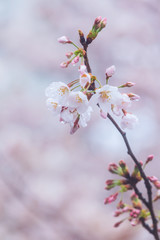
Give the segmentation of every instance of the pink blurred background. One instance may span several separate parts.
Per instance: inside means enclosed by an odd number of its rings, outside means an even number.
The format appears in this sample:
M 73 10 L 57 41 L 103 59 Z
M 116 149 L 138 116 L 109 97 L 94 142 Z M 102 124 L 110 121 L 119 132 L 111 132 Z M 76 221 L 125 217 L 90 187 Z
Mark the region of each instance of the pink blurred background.
M 103 81 L 106 67 L 115 64 L 117 70 L 112 80 L 114 85 L 120 85 L 128 81 L 136 82 L 136 86 L 132 90 L 141 97 L 141 101 L 135 104 L 132 109 L 139 119 L 139 124 L 134 131 L 126 131 L 135 153 L 139 160 L 145 161 L 148 155 L 153 153 L 155 156 L 154 161 L 146 170 L 148 174 L 160 177 L 160 143 L 160 113 L 159 109 L 160 97 L 160 29 L 160 0 L 102 0 L 98 1 L 84 0 L 79 1 L 71 0 L 6 0 L 0 2 L 0 107 L 1 111 L 0 116 L 0 238 L 4 240 L 91 240 L 116 240 L 152 239 L 141 227 L 131 227 L 128 221 L 117 229 L 113 228 L 114 223 L 119 220 L 113 217 L 115 205 L 105 206 L 102 201 L 110 194 L 104 190 L 106 178 L 113 178 L 107 171 L 108 163 L 113 161 L 117 162 L 123 158 L 133 168 L 121 137 L 109 121 L 102 120 L 97 113 L 92 114 L 92 118 L 87 128 L 81 129 L 73 136 L 69 135 L 69 127 L 59 123 L 58 117 L 53 117 L 45 105 L 45 88 L 53 81 L 59 81 L 68 82 L 77 78 L 77 67 L 70 67 L 66 69 L 60 69 L 59 64 L 65 60 L 65 52 L 72 50 L 71 46 L 57 44 L 57 38 L 65 34 L 78 45 L 78 37 L 77 30 L 81 29 L 87 34 L 97 16 L 107 17 L 107 26 L 89 48 L 88 52 L 93 73 Z

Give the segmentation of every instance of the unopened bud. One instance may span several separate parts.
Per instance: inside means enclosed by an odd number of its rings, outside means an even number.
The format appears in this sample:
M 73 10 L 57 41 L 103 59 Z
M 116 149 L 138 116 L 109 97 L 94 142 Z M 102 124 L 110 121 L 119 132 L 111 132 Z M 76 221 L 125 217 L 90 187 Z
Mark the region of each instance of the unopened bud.
M 141 211 L 139 210 L 141 209 L 132 209 L 131 213 L 130 211 L 130 216 L 134 218 L 137 218 L 139 215 Z
M 151 161 L 153 160 L 154 156 L 155 155 L 150 155 L 147 157 L 146 164 Z
M 134 192 L 131 196 L 131 200 L 134 208 L 141 209 L 142 209 L 142 202 L 141 201 L 135 193 Z
M 150 181 L 150 182 L 154 183 L 152 182 L 158 181 L 158 178 L 154 176 L 149 176 L 151 177 L 147 177 Z
M 135 165 L 133 172 L 131 176 L 132 176 L 132 179 L 133 177 L 136 181 L 137 182 L 141 181 L 142 179 L 139 169 L 137 165 Z M 141 167 L 143 165 L 142 161 L 141 163 L 140 161 Z
M 73 62 L 71 62 L 74 67 L 75 65 L 79 60 L 79 56 L 77 56 L 71 61 Z
M 60 65 L 61 68 L 67 68 L 70 62 L 69 61 L 67 62 L 62 62 Z
M 119 87 L 119 88 L 130 87 L 134 86 L 136 84 L 132 82 L 128 82 L 124 84 Z
M 118 192 L 114 194 L 109 196 L 109 197 L 104 200 L 104 204 L 107 204 L 112 202 L 116 200 L 118 195 Z
M 118 209 L 122 209 L 127 205 L 124 204 L 122 200 L 118 203 L 117 208 Z
M 114 224 L 115 229 L 117 226 L 118 228 L 120 224 L 124 222 L 124 220 L 122 220 Z
M 121 167 L 120 167 L 114 163 L 110 163 L 108 169 L 110 172 L 118 175 L 123 176 L 123 173 Z
M 126 164 L 122 159 L 119 163 L 119 164 L 122 169 L 123 175 L 124 177 L 128 177 L 129 176 L 129 172 L 128 168 Z
M 133 93 L 126 94 L 129 96 L 129 97 L 131 101 L 139 101 L 140 97 L 140 96 Z
M 101 16 L 100 16 L 96 18 L 94 24 L 95 25 L 97 25 L 101 22 L 102 18 Z
M 68 52 L 65 54 L 68 59 L 73 55 L 73 52 Z
M 106 75 L 107 79 L 109 77 L 113 77 L 111 76 L 115 73 L 116 69 L 114 65 L 112 65 L 112 66 L 106 69 Z
M 64 36 L 61 37 L 57 39 L 59 43 L 65 44 L 68 43 L 72 43 L 69 39 L 68 37 Z
M 115 187 L 116 186 L 120 186 L 124 184 L 128 184 L 127 183 L 126 179 L 123 179 L 119 180 L 107 180 L 106 183 L 107 185 L 105 189 L 108 190 L 109 190 Z
M 101 24 L 101 29 L 102 29 L 106 26 L 107 22 L 107 18 L 103 18 L 105 19 L 102 19 Z

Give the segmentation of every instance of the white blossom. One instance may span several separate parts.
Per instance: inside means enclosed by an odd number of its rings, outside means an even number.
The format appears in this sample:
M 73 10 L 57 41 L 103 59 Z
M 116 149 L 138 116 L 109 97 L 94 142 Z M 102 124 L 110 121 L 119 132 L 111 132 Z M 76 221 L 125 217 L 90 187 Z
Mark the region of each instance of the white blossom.
M 48 110 L 53 111 L 51 112 L 55 115 L 58 115 L 60 112 L 62 107 L 59 105 L 57 101 L 54 101 L 56 100 L 52 98 L 48 98 L 46 101 L 46 103 Z
M 47 97 L 52 98 L 56 101 L 61 105 L 65 104 L 66 105 L 69 95 L 70 91 L 69 87 L 64 83 L 62 82 L 52 82 L 46 89 L 45 93 Z
M 124 130 L 126 128 L 131 129 L 138 123 L 138 119 L 135 115 L 130 113 L 127 113 L 122 117 L 121 122 L 121 126 Z
M 68 101 L 70 107 L 73 108 L 77 109 L 78 113 L 82 113 L 86 111 L 88 107 L 88 100 L 86 95 L 79 91 L 75 91 L 77 92 L 70 92 L 69 96 Z
M 97 102 L 102 110 L 105 112 L 108 112 L 110 110 L 111 106 L 111 104 L 116 105 L 120 104 L 122 101 L 122 95 L 119 91 L 117 87 L 112 86 L 108 85 L 104 85 L 103 87 L 97 90 L 96 89 L 96 93 L 95 95 L 97 99 Z
M 127 94 L 123 93 L 125 94 L 122 94 L 122 97 L 121 102 L 120 102 L 116 105 L 112 105 L 112 110 L 115 115 L 120 116 L 121 116 L 123 112 L 122 113 L 122 109 L 125 110 L 127 110 L 131 105 L 131 101 Z

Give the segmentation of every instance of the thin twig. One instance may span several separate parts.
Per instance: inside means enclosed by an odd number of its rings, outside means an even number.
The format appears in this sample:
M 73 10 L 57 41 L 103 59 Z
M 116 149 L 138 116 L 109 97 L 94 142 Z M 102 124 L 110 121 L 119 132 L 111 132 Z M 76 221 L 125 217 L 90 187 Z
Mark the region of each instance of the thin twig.
M 124 141 L 127 148 L 127 152 L 133 160 L 138 168 L 142 177 L 144 180 L 145 185 L 147 190 L 148 200 L 148 201 L 145 200 L 142 195 L 139 191 L 137 187 L 135 185 L 134 188 L 135 191 L 139 197 L 149 210 L 150 212 L 153 224 L 153 230 L 152 230 L 144 225 L 144 222 L 142 225 L 152 234 L 153 234 L 156 240 L 160 240 L 158 233 L 157 224 L 157 220 L 155 216 L 153 207 L 152 198 L 152 187 L 140 164 L 133 153 L 128 141 L 126 134 L 119 126 L 109 113 L 108 112 L 107 116 L 114 125 L 121 135 L 122 136 Z

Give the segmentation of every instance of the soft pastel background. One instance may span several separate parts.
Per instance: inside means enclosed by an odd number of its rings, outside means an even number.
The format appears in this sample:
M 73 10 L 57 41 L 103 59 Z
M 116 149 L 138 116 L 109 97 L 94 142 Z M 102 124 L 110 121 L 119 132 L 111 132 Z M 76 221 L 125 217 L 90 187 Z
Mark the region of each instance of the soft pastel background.
M 119 85 L 131 80 L 137 84 L 132 90 L 141 96 L 141 101 L 135 104 L 132 109 L 139 119 L 139 124 L 134 131 L 127 132 L 131 144 L 139 160 L 145 161 L 148 154 L 154 153 L 155 157 L 154 162 L 146 169 L 148 174 L 160 176 L 159 172 L 160 166 L 160 113 L 159 109 L 160 97 L 160 4 L 159 0 L 80 0 L 0 0 L 0 154 L 0 239 L 7 240 L 63 240 L 113 240 L 117 239 L 130 240 L 138 239 L 145 240 L 150 240 L 151 236 L 140 227 L 132 228 L 128 222 L 117 229 L 113 228 L 114 223 L 121 218 L 115 219 L 113 215 L 115 204 L 108 206 L 103 205 L 104 198 L 110 193 L 104 190 L 106 178 L 113 178 L 107 171 L 108 162 L 117 161 L 124 158 L 132 168 L 131 160 L 127 155 L 125 146 L 120 136 L 109 121 L 102 120 L 97 113 L 92 114 L 92 118 L 87 128 L 78 130 L 74 136 L 69 136 L 69 126 L 63 125 L 58 122 L 58 117 L 53 117 L 51 113 L 46 109 L 44 92 L 49 83 L 53 81 L 61 81 L 68 82 L 77 78 L 77 67 L 71 66 L 67 69 L 60 69 L 59 64 L 65 60 L 65 52 L 74 49 L 70 46 L 57 44 L 57 38 L 65 34 L 78 44 L 77 30 L 82 29 L 86 35 L 91 27 L 95 18 L 100 15 L 107 18 L 107 26 L 89 48 L 89 56 L 92 69 L 95 75 L 103 81 L 106 68 L 115 63 L 117 70 L 112 80 L 114 85 Z

